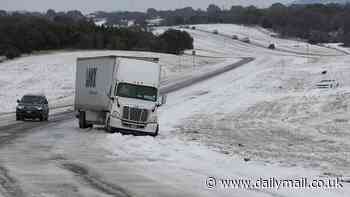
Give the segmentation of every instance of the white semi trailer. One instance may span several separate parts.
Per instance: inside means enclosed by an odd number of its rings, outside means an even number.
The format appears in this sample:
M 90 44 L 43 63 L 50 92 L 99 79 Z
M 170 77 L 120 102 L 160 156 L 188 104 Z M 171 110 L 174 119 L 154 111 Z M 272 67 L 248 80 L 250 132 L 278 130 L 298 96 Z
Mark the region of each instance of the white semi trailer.
M 166 103 L 166 96 L 159 96 L 161 69 L 158 58 L 134 57 L 109 56 L 101 57 L 77 58 L 76 81 L 75 106 L 79 119 L 79 128 L 86 128 L 91 127 L 94 125 L 105 125 L 106 131 L 118 131 L 124 133 L 140 133 L 154 136 L 158 135 L 159 127 L 157 111 L 160 106 Z

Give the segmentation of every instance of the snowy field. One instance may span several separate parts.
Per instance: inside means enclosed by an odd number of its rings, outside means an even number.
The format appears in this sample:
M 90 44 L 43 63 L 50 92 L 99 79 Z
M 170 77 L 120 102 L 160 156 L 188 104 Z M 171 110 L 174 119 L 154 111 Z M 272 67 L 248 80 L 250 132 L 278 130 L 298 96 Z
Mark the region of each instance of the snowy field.
M 69 170 L 75 166 L 81 166 L 88 170 L 88 180 L 108 182 L 113 187 L 120 187 L 132 196 L 201 196 L 247 196 L 251 197 L 280 196 L 294 196 L 298 197 L 311 196 L 329 197 L 346 196 L 350 193 L 349 183 L 343 182 L 344 188 L 331 189 L 277 188 L 225 188 L 218 184 L 216 189 L 207 189 L 206 182 L 207 177 L 241 179 L 249 179 L 256 180 L 260 178 L 293 179 L 303 178 L 324 180 L 333 179 L 338 176 L 348 176 L 349 169 L 347 155 L 349 140 L 346 118 L 348 114 L 342 112 L 343 108 L 328 109 L 329 113 L 322 111 L 339 91 L 346 91 L 350 81 L 344 81 L 341 90 L 320 91 L 313 88 L 311 77 L 316 81 L 320 72 L 317 64 L 306 64 L 306 58 L 293 58 L 283 59 L 294 67 L 282 69 L 280 58 L 261 57 L 257 61 L 199 84 L 168 94 L 168 104 L 161 108 L 160 117 L 160 136 L 156 138 L 148 137 L 123 136 L 119 134 L 107 134 L 99 127 L 85 131 L 78 129 L 76 120 L 41 128 L 40 131 L 17 141 L 0 150 L 2 156 L 2 163 L 20 183 L 21 188 L 34 196 L 104 196 L 92 189 L 77 175 L 72 176 Z M 328 126 L 333 113 L 337 113 L 337 118 L 344 118 L 339 123 L 339 129 L 343 129 L 342 135 L 318 131 L 314 128 Z M 322 112 L 323 116 L 319 120 L 312 110 Z M 301 101 L 312 98 L 313 94 L 319 95 L 311 102 Z
M 326 43 L 328 44 L 324 44 L 322 45 L 329 48 L 333 48 L 336 49 L 340 51 L 342 51 L 347 54 L 350 54 L 350 49 L 349 47 L 345 47 L 341 46 L 344 44 L 342 43 Z
M 0 150 L 1 162 L 16 179 L 20 187 L 32 196 L 118 196 L 116 190 L 129 194 L 123 196 L 198 196 L 297 197 L 345 197 L 350 195 L 350 113 L 349 109 L 350 99 L 350 57 L 330 48 L 311 47 L 310 52 L 321 55 L 309 57 L 284 51 L 274 51 L 252 45 L 244 44 L 222 36 L 204 32 L 188 30 L 195 39 L 195 48 L 203 55 L 230 57 L 254 57 L 255 61 L 204 82 L 168 94 L 168 103 L 160 109 L 160 136 L 156 138 L 146 137 L 125 136 L 118 134 L 107 134 L 99 127 L 81 131 L 76 120 L 70 120 L 63 123 L 44 126 L 31 134 L 15 141 Z M 223 178 L 256 180 L 262 178 L 291 179 L 295 180 L 301 178 L 324 180 L 342 178 L 342 188 L 320 188 L 316 189 L 294 188 L 251 188 L 247 189 L 223 188 L 219 180 Z M 186 73 L 190 75 L 194 71 L 189 62 L 187 70 L 178 68 L 176 59 L 160 58 L 170 61 L 163 64 L 170 69 L 164 71 L 167 77 L 177 77 Z M 335 80 L 340 87 L 319 90 L 316 85 L 323 80 Z M 68 63 L 74 64 L 75 56 L 65 52 L 70 58 L 63 58 L 62 54 L 52 54 L 45 58 L 60 61 L 70 59 Z M 209 176 L 217 178 L 217 188 L 209 189 L 205 183 Z M 35 57 L 27 57 L 30 59 L 21 58 L 23 64 L 35 65 L 28 60 Z M 211 61 L 206 64 L 212 68 L 223 66 L 222 59 L 218 59 L 222 62 L 213 67 Z M 230 29 L 222 25 L 209 25 L 217 29 Z M 6 68 L 11 62 L 0 64 L 1 69 Z M 105 194 L 98 193 L 98 188 L 105 188 Z M 323 57 L 333 53 L 336 57 Z M 88 185 L 98 185 L 95 189 Z M 295 41 L 282 40 L 286 43 Z M 74 73 L 73 69 L 67 73 Z
M 259 27 L 252 26 L 252 27 L 248 26 L 229 24 L 215 24 L 209 25 L 205 24 L 203 25 L 194 25 L 197 30 L 202 30 L 210 32 L 217 30 L 221 35 L 225 35 L 231 38 L 235 34 L 238 38 L 238 40 L 242 40 L 242 39 L 247 37 L 250 39 L 251 43 L 260 46 L 267 48 L 271 44 L 275 44 L 276 48 L 282 50 L 300 53 L 306 53 L 326 55 L 336 55 L 340 53 L 336 51 L 331 51 L 324 48 L 320 46 L 307 44 L 306 42 L 294 40 L 281 39 L 276 36 L 277 34 L 266 29 Z
M 144 52 L 120 51 L 78 51 L 76 52 L 61 52 L 29 56 L 10 61 L 6 61 L 0 64 L 0 94 L 1 105 L 0 106 L 0 112 L 11 112 L 15 110 L 16 100 L 27 93 L 44 93 L 48 98 L 51 106 L 61 106 L 73 103 L 74 87 L 75 83 L 75 70 L 76 58 L 83 57 L 111 55 L 134 56 L 142 56 L 159 57 L 162 68 L 162 78 L 163 84 L 173 80 L 185 77 L 189 77 L 194 74 L 208 71 L 218 68 L 216 64 L 227 61 L 232 62 L 238 61 L 238 59 L 228 58 L 220 58 L 198 57 L 193 62 L 193 57 L 185 55 L 180 57 L 178 56 L 165 54 Z
M 349 106 L 350 102 L 350 70 L 348 66 L 350 62 L 350 56 L 341 56 L 341 52 L 317 46 L 310 47 L 310 53 L 321 55 L 310 57 L 290 53 L 267 50 L 252 46 L 248 47 L 218 36 L 196 31 L 188 30 L 195 39 L 195 48 L 211 55 L 252 56 L 256 58 L 254 62 L 209 81 L 169 95 L 169 102 L 161 116 L 162 136 L 167 139 L 171 136 L 179 136 L 182 140 L 209 146 L 211 150 L 221 153 L 223 157 L 253 160 L 255 164 L 248 164 L 246 173 L 240 166 L 241 173 L 230 173 L 228 168 L 207 167 L 215 174 L 216 169 L 223 169 L 227 170 L 225 175 L 242 176 L 255 176 L 250 173 L 249 165 L 261 164 L 276 167 L 276 170 L 266 171 L 270 176 L 285 177 L 280 172 L 290 172 L 289 177 L 298 177 L 308 173 L 303 170 L 296 170 L 295 167 L 300 167 L 311 173 L 314 178 L 326 178 L 343 177 L 345 189 L 334 190 L 329 193 L 323 190 L 311 191 L 304 190 L 294 193 L 290 191 L 272 192 L 271 196 L 347 196 L 349 192 L 349 186 L 350 140 Z M 115 155 L 142 156 L 147 160 L 149 155 L 133 150 L 119 148 L 130 144 L 137 143 L 134 138 L 123 137 L 117 134 L 111 138 L 113 144 L 119 144 L 113 150 Z M 319 89 L 315 86 L 322 80 L 334 80 L 340 84 L 339 88 Z M 286 49 L 292 51 L 295 41 L 281 40 L 285 45 Z M 197 156 L 198 160 L 211 157 L 209 153 L 203 153 L 202 156 Z M 219 30 L 231 28 L 223 25 L 212 26 Z M 162 160 L 164 152 L 157 152 L 160 156 L 157 160 Z M 246 196 L 264 196 L 264 194 L 251 194 Z M 323 55 L 337 55 L 334 57 L 323 57 Z M 186 159 L 177 159 L 177 165 L 181 161 Z M 305 49 L 295 49 L 297 53 Z M 257 174 L 265 174 L 261 170 Z M 261 40 L 268 38 L 262 36 Z M 231 161 L 234 166 L 236 161 Z M 327 74 L 321 73 L 327 70 Z

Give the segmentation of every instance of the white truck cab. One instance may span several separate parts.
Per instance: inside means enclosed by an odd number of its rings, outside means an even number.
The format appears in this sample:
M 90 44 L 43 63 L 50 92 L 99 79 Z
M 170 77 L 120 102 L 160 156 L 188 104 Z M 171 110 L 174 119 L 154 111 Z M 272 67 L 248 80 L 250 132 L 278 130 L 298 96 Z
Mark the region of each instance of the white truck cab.
M 161 68 L 156 58 L 132 57 L 108 56 L 107 57 L 79 58 L 77 62 L 76 94 L 75 99 L 75 110 L 79 112 L 79 124 L 80 128 L 90 127 L 94 124 L 99 125 L 104 125 L 108 131 L 118 131 L 124 133 L 146 134 L 154 136 L 158 135 L 159 127 L 157 111 L 160 106 L 166 102 L 166 97 L 159 95 Z

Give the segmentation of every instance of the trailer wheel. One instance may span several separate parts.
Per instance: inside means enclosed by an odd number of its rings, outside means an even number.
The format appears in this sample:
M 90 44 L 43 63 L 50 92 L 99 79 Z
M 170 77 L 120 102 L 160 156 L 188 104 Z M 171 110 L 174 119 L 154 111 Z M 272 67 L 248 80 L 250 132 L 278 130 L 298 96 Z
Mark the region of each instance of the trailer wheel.
M 85 111 L 80 111 L 79 114 L 79 128 L 84 129 L 88 127 L 87 123 L 86 122 L 86 115 Z

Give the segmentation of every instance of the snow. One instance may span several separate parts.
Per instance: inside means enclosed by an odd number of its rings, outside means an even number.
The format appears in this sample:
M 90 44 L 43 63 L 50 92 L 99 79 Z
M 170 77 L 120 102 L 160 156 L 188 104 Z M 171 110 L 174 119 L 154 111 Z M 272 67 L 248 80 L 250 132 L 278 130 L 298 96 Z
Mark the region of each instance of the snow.
M 152 33 L 158 36 L 162 34 L 167 30 L 163 28 L 157 28 L 153 30 Z
M 98 195 L 79 179 L 65 171 L 61 166 L 66 163 L 80 164 L 87 167 L 95 177 L 103 177 L 104 181 L 115 184 L 137 196 L 259 196 L 317 197 L 328 196 L 348 196 L 350 192 L 348 181 L 350 156 L 350 125 L 349 117 L 350 85 L 349 70 L 350 57 L 328 48 L 313 46 L 310 51 L 321 55 L 308 56 L 285 51 L 275 51 L 252 45 L 241 43 L 221 36 L 199 31 L 188 30 L 195 39 L 195 47 L 199 54 L 226 58 L 201 60 L 207 65 L 198 70 L 191 66 L 191 56 L 182 56 L 188 58 L 184 67 L 177 67 L 178 57 L 163 55 L 161 59 L 165 68 L 163 84 L 171 84 L 180 78 L 215 69 L 231 63 L 239 57 L 253 56 L 255 60 L 241 67 L 208 80 L 168 94 L 168 103 L 160 108 L 160 136 L 156 138 L 129 136 L 118 134 L 105 134 L 100 127 L 81 131 L 76 120 L 41 127 L 37 131 L 10 144 L 4 149 L 0 149 L 2 161 L 21 184 L 25 188 L 34 196 L 40 192 L 46 195 L 63 196 L 62 191 L 67 191 L 66 196 L 80 196 L 66 188 L 79 188 L 80 195 Z M 207 177 L 224 178 L 251 178 L 255 180 L 261 178 L 294 179 L 302 177 L 325 180 L 331 178 L 342 177 L 348 180 L 343 183 L 344 188 L 336 189 L 292 189 L 288 188 L 276 189 L 226 189 L 219 187 L 211 191 L 205 187 Z M 106 53 L 104 52 L 73 52 L 24 58 L 11 62 L 0 63 L 0 68 L 14 76 L 10 68 L 26 76 L 17 64 L 30 65 L 28 69 L 37 71 L 35 65 L 51 61 L 50 65 L 58 64 L 63 61 L 67 64 L 74 64 L 76 56 Z M 317 90 L 316 85 L 320 80 L 337 80 L 340 84 L 339 88 Z M 66 66 L 63 70 L 55 73 L 61 77 L 69 70 L 69 77 L 74 71 L 72 67 Z M 209 27 L 221 30 L 232 27 L 218 24 Z M 19 80 L 15 78 L 13 82 L 16 89 Z M 10 79 L 4 80 L 5 76 L 1 76 L 1 80 L 11 83 Z M 322 54 L 334 54 L 338 56 L 322 56 Z M 282 40 L 281 44 L 295 41 Z M 290 50 L 291 46 L 286 43 L 285 48 Z M 305 49 L 294 49 L 297 53 Z M 65 189 L 58 191 L 58 185 Z M 243 31 L 255 31 L 249 28 Z M 260 35 L 261 40 L 268 39 Z M 326 69 L 328 74 L 321 74 Z M 68 182 L 64 187 L 61 182 Z M 214 65 L 209 60 L 219 64 Z
M 75 85 L 75 70 L 76 58 L 81 57 L 101 56 L 110 55 L 133 56 L 144 56 L 159 57 L 162 68 L 162 79 L 164 83 L 181 77 L 188 76 L 189 73 L 193 73 L 207 71 L 216 67 L 211 68 L 214 64 L 227 60 L 223 58 L 197 57 L 195 64 L 198 66 L 193 66 L 193 58 L 190 56 L 178 56 L 166 54 L 143 52 L 121 51 L 76 51 L 74 52 L 60 52 L 29 56 L 10 61 L 0 63 L 0 70 L 2 74 L 0 76 L 0 100 L 1 98 L 0 112 L 9 112 L 14 111 L 17 99 L 28 93 L 42 93 L 47 96 L 52 107 L 65 105 L 73 103 L 73 98 Z M 239 61 L 237 59 L 229 58 L 231 62 Z
M 211 190 L 206 188 L 205 181 L 209 177 L 222 178 L 258 180 L 260 178 L 267 179 L 275 177 L 277 179 L 296 179 L 302 177 L 306 177 L 310 180 L 318 178 L 323 180 L 327 178 L 320 178 L 317 171 L 307 170 L 300 167 L 282 167 L 274 164 L 266 165 L 260 162 L 246 162 L 235 157 L 226 157 L 222 154 L 208 149 L 200 143 L 185 142 L 176 138 L 165 137 L 164 139 L 143 137 L 123 136 L 116 134 L 108 137 L 104 141 L 104 147 L 113 151 L 110 159 L 118 161 L 119 165 L 131 165 L 142 170 L 143 176 L 148 176 L 155 180 L 159 180 L 159 184 L 175 186 L 185 191 L 195 191 L 197 196 L 233 196 L 264 196 L 277 195 L 284 196 L 311 196 L 315 195 L 324 196 L 343 196 L 347 190 L 336 189 L 327 191 L 315 190 L 282 188 L 277 191 L 277 188 L 252 190 L 240 188 L 241 189 L 228 189 L 218 185 L 217 189 Z
M 311 179 L 324 179 L 338 177 L 350 177 L 348 168 L 350 144 L 349 121 L 350 79 L 347 77 L 350 73 L 348 66 L 350 60 L 349 56 L 325 57 L 320 56 L 312 58 L 300 55 L 288 55 L 284 52 L 269 52 L 253 47 L 255 61 L 237 69 L 202 83 L 168 94 L 168 104 L 161 109 L 160 118 L 160 138 L 155 138 L 123 136 L 119 134 L 107 136 L 101 145 L 111 152 L 111 158 L 121 162 L 146 167 L 141 173 L 171 185 L 175 184 L 185 190 L 195 191 L 201 196 L 230 196 L 234 194 L 242 196 L 345 196 L 350 192 L 347 182 L 342 189 L 317 189 L 312 190 L 304 189 L 291 190 L 286 188 L 278 191 L 272 189 L 252 191 L 233 190 L 221 190 L 209 191 L 205 190 L 203 181 L 209 176 L 220 177 L 265 177 L 288 178 L 307 177 Z M 196 49 L 206 51 L 210 54 L 231 55 L 236 56 L 253 54 L 248 50 L 236 50 L 241 47 L 227 42 L 224 49 L 219 47 L 223 39 L 218 38 L 213 41 L 216 36 L 202 33 L 190 31 L 195 38 Z M 340 81 L 340 88 L 321 90 L 316 88 L 316 83 L 325 79 Z M 328 48 L 317 48 L 312 51 L 325 53 Z M 251 162 L 243 162 L 244 158 L 249 158 Z M 324 70 L 328 71 L 327 75 L 320 74 Z M 165 180 L 164 175 L 172 177 Z
M 343 43 L 326 43 L 328 44 L 323 44 L 323 46 L 336 49 L 344 52 L 348 54 L 350 54 L 350 49 L 347 47 L 343 47 L 343 45 L 342 47 Z
M 298 76 L 307 78 L 311 75 L 300 75 L 307 71 L 317 75 L 313 64 L 308 65 L 305 58 L 288 58 L 283 60 L 296 68 L 285 71 L 285 76 L 281 77 L 279 57 L 274 58 L 262 58 L 257 61 L 233 71 L 199 84 L 181 90 L 168 95 L 168 103 L 161 110 L 160 118 L 161 130 L 159 138 L 126 136 L 118 134 L 109 135 L 101 139 L 101 146 L 110 152 L 108 158 L 118 161 L 119 165 L 131 165 L 142 169 L 142 175 L 151 177 L 156 180 L 160 180 L 163 184 L 174 185 L 186 191 L 194 191 L 200 196 L 232 196 L 233 192 L 238 196 L 263 196 L 267 195 L 286 196 L 345 196 L 349 191 L 349 187 L 331 190 L 285 189 L 277 190 L 273 189 L 259 190 L 255 191 L 218 189 L 211 191 L 206 189 L 204 182 L 209 176 L 218 177 L 244 178 L 275 177 L 281 179 L 304 177 L 311 179 L 326 179 L 339 175 L 348 176 L 347 172 L 342 170 L 345 166 L 316 166 L 320 155 L 318 152 L 308 152 L 307 150 L 316 150 L 326 138 L 316 133 L 311 133 L 305 129 L 296 134 L 315 140 L 306 142 L 313 144 L 303 144 L 300 138 L 293 139 L 294 135 L 293 126 L 299 127 L 297 122 L 292 125 L 280 125 L 279 119 L 293 115 L 291 111 L 286 114 L 281 114 L 273 108 L 281 99 L 285 100 L 278 107 L 290 108 L 298 104 L 303 104 L 299 99 L 309 96 L 304 89 L 311 89 L 305 84 L 299 89 L 295 89 L 294 83 L 289 83 L 289 79 Z M 267 114 L 263 113 L 256 117 L 255 106 L 261 103 L 262 108 L 266 106 Z M 285 148 L 284 140 L 298 147 L 295 151 L 298 155 L 293 156 L 294 152 Z M 331 152 L 326 156 L 337 160 L 337 155 Z M 305 118 L 301 105 L 298 116 Z M 282 83 L 286 83 L 281 91 L 277 86 Z M 332 93 L 322 92 L 326 99 Z M 250 158 L 252 162 L 244 162 L 242 158 Z M 335 139 L 339 142 L 344 143 L 349 140 Z M 276 81 L 274 85 L 265 86 L 272 81 Z M 279 126 L 281 130 L 269 131 Z M 306 160 L 307 156 L 317 160 Z M 289 133 L 292 138 L 284 138 Z M 282 129 L 291 129 L 290 133 Z M 328 164 L 323 159 L 322 164 Z M 244 147 L 238 147 L 240 143 Z M 239 140 L 231 137 L 236 136 Z M 264 127 L 259 129 L 259 125 Z M 332 147 L 337 149 L 342 147 Z
M 302 41 L 282 39 L 277 37 L 276 38 L 277 34 L 266 29 L 261 28 L 261 27 L 237 25 L 231 24 L 214 24 L 210 25 L 204 24 L 206 25 L 195 25 L 197 30 L 204 30 L 210 32 L 212 32 L 217 29 L 219 33 L 231 37 L 234 35 L 238 36 L 239 40 L 240 40 L 246 37 L 250 39 L 252 44 L 255 44 L 267 48 L 271 43 L 275 44 L 277 49 L 280 49 L 295 52 L 309 53 L 313 53 L 327 55 L 336 55 L 340 52 L 332 51 L 328 50 L 320 46 L 307 44 L 307 43 Z

